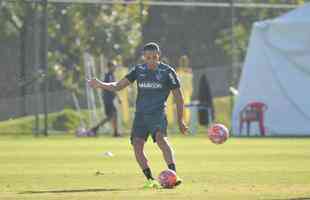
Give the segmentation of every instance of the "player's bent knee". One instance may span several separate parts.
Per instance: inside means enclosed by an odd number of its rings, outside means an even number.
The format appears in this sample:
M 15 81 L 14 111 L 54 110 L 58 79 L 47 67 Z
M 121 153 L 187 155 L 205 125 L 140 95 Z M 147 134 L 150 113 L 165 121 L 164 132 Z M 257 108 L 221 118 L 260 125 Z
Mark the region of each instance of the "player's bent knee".
M 143 147 L 143 146 L 145 142 L 145 140 L 141 138 L 135 137 L 136 138 L 132 138 L 132 145 L 135 147 Z
M 159 146 L 168 145 L 167 141 L 167 137 L 162 134 L 159 132 L 156 134 L 156 141 Z

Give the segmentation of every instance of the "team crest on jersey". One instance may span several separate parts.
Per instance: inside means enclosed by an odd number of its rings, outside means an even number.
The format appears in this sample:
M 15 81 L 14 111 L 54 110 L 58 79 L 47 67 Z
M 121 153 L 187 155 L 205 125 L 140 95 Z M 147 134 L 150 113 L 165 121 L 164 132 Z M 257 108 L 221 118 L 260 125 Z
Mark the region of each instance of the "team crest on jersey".
M 146 74 L 140 74 L 138 75 L 142 78 L 146 77 Z
M 159 80 L 163 77 L 162 76 L 160 73 L 156 73 L 155 76 L 156 80 L 161 81 Z
M 145 70 L 147 68 L 145 66 L 141 65 L 139 65 L 138 68 L 142 69 L 140 70 Z

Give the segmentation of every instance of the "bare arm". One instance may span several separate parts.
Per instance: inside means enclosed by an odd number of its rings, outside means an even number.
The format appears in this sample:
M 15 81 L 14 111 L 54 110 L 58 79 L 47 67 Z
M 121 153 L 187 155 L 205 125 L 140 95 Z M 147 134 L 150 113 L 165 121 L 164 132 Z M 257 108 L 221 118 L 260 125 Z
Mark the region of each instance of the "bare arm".
M 172 90 L 172 92 L 174 96 L 175 101 L 177 110 L 177 116 L 178 120 L 179 128 L 181 132 L 181 133 L 185 134 L 188 128 L 187 127 L 184 122 L 183 118 L 184 102 L 183 95 L 180 88 L 175 88 L 177 89 Z
M 177 112 L 178 121 L 183 121 L 183 116 L 184 102 L 183 95 L 180 89 L 181 88 L 177 88 L 177 89 L 172 90 L 172 92 L 174 96 L 174 100 L 176 104 Z
M 100 79 L 94 78 L 89 80 L 88 81 L 89 85 L 94 88 L 101 88 L 101 89 L 110 91 L 115 92 L 121 90 L 131 84 L 129 80 L 126 78 L 121 79 L 120 81 L 114 82 L 105 82 L 98 80 Z

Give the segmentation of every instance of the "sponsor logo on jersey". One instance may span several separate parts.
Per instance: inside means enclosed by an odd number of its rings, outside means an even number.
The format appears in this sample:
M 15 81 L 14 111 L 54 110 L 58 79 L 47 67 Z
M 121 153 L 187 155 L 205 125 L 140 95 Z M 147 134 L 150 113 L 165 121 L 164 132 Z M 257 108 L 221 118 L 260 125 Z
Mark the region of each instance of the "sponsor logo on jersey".
M 162 84 L 154 82 L 141 82 L 137 85 L 139 85 L 139 88 L 156 89 L 159 89 L 163 87 Z

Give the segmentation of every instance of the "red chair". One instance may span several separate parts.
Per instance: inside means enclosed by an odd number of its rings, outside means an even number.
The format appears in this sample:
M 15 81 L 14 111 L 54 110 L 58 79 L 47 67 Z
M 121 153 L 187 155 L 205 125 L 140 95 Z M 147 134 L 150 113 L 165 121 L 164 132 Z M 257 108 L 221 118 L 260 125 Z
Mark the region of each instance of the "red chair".
M 239 121 L 240 123 L 239 128 L 241 129 L 239 130 L 241 135 L 242 131 L 244 122 L 245 124 L 246 122 L 247 130 L 247 134 L 249 137 L 250 131 L 250 127 L 252 122 L 258 122 L 260 132 L 261 136 L 265 136 L 264 116 L 264 112 L 266 111 L 268 107 L 264 103 L 260 102 L 252 102 L 248 104 L 240 111 Z

